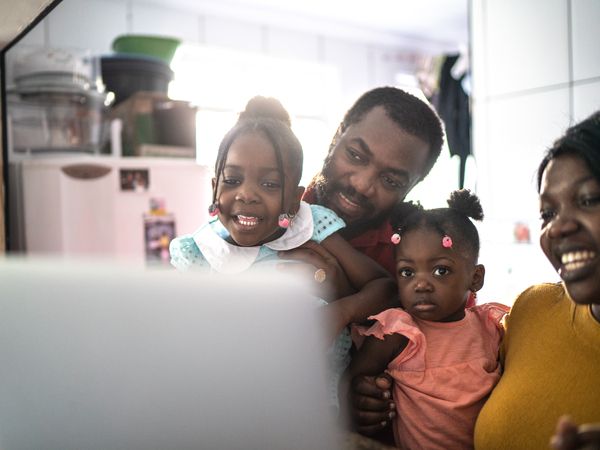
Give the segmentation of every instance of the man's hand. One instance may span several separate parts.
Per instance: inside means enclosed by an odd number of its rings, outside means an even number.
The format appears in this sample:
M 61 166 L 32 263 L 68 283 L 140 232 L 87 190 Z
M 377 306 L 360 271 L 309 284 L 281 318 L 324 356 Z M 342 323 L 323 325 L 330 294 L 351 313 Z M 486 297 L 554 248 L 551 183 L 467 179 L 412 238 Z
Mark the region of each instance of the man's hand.
M 326 300 L 334 300 L 354 293 L 355 291 L 345 274 L 342 268 L 335 257 L 321 245 L 313 241 L 308 241 L 299 247 L 291 250 L 279 252 L 279 257 L 284 259 L 303 262 L 316 268 L 311 273 L 312 278 L 316 269 L 323 269 L 325 272 L 325 279 L 323 283 L 327 296 Z M 279 267 L 285 267 L 285 270 L 307 270 L 305 265 L 292 264 L 286 265 L 283 262 Z
M 585 424 L 578 426 L 567 416 L 562 416 L 558 421 L 555 433 L 550 442 L 552 448 L 559 450 L 600 450 L 600 424 Z
M 389 427 L 396 414 L 396 409 L 392 399 L 391 391 L 392 385 L 392 380 L 390 376 L 386 374 L 382 374 L 376 377 L 372 376 L 362 376 L 356 377 L 352 380 L 349 395 L 349 400 L 350 416 L 356 430 L 360 433 L 366 435 L 374 435 Z

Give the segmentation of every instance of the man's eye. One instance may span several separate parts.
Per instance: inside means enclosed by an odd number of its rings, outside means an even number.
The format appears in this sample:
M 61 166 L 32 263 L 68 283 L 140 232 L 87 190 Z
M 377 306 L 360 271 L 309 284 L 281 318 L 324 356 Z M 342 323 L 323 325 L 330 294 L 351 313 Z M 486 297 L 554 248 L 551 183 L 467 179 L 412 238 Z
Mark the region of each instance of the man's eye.
M 410 277 L 413 275 L 413 271 L 410 269 L 406 268 L 398 270 L 398 273 L 400 277 Z
M 405 183 L 402 182 L 392 177 L 386 175 L 382 175 L 383 184 L 393 189 L 401 189 L 405 187 Z
M 443 267 L 436 267 L 433 272 L 434 275 L 439 276 L 443 276 L 449 274 L 450 272 L 449 268 L 445 267 L 441 266 Z
M 363 156 L 356 150 L 351 147 L 348 147 L 347 149 L 347 153 L 350 158 L 351 159 L 358 162 L 363 162 L 364 160 Z

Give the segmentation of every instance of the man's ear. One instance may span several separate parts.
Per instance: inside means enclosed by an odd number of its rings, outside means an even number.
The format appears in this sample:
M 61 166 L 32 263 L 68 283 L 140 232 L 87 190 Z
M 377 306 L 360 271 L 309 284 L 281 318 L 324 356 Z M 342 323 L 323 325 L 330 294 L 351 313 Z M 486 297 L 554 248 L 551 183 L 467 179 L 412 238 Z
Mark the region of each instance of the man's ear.
M 479 264 L 475 266 L 472 278 L 470 288 L 471 292 L 477 292 L 482 288 L 484 284 L 485 272 L 485 268 L 483 264 Z

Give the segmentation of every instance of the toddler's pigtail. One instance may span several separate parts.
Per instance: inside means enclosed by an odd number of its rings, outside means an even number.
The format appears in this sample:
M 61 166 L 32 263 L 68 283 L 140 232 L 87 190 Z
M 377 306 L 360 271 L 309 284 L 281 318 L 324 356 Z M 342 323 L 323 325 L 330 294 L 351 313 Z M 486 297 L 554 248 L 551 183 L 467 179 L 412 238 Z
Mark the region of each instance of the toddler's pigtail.
M 414 202 L 410 201 L 400 203 L 394 207 L 390 218 L 390 222 L 392 226 L 396 230 L 404 227 L 408 218 L 415 213 L 424 211 L 423 206 L 418 202 Z
M 479 198 L 468 189 L 463 189 L 459 190 L 456 190 L 451 193 L 450 197 L 447 201 L 449 207 L 475 220 L 479 221 L 483 220 L 484 214 Z

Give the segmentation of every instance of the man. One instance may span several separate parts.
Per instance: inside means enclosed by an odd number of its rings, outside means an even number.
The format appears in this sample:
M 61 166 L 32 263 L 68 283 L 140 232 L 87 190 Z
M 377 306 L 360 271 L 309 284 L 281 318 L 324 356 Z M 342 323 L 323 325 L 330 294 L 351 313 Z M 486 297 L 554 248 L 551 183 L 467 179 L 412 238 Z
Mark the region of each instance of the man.
M 389 242 L 393 232 L 388 220 L 391 210 L 429 173 L 440 153 L 443 141 L 442 125 L 437 115 L 429 105 L 404 91 L 391 87 L 380 87 L 364 93 L 347 112 L 335 135 L 321 171 L 310 184 L 304 195 L 304 201 L 320 204 L 334 210 L 348 225 L 340 232 L 355 248 L 369 256 L 394 275 L 395 271 L 394 246 Z M 372 435 L 386 428 L 396 411 L 391 400 L 391 382 L 384 378 L 363 377 L 354 381 L 351 397 L 354 404 L 352 413 L 358 432 Z M 333 257 L 313 243 L 308 248 L 293 250 L 289 257 L 302 260 L 325 270 L 328 280 L 331 274 L 342 287 L 341 272 Z

